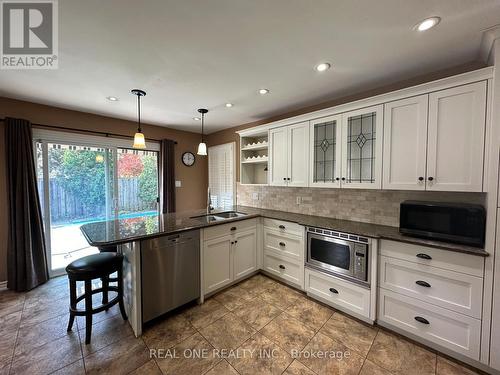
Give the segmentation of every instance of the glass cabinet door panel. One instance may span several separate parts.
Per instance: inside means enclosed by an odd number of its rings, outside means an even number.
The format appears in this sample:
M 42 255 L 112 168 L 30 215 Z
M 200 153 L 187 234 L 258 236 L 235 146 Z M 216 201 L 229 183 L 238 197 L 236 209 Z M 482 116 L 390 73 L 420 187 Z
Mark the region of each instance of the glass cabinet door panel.
M 377 135 L 376 128 L 377 112 L 371 112 L 348 117 L 347 124 L 347 166 L 346 177 L 347 183 L 374 183 L 376 175 L 375 170 L 375 163 L 376 139 Z
M 335 182 L 335 179 L 338 175 L 339 171 L 337 171 L 337 149 L 338 145 L 337 134 L 337 120 L 325 121 L 327 122 L 315 123 L 313 126 L 313 182 Z

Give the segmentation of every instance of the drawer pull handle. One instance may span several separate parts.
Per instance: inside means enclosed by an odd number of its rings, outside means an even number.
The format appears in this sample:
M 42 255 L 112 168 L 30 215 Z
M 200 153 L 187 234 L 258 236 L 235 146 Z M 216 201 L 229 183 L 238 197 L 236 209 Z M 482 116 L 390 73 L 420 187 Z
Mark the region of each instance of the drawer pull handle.
M 338 290 L 334 288 L 331 288 L 329 289 L 330 291 L 331 292 L 335 294 L 339 294 Z
M 420 253 L 415 256 L 422 259 L 431 260 L 432 258 L 432 257 L 424 253 Z
M 238 228 L 234 227 L 231 227 L 230 230 L 232 231 L 234 231 Z
M 279 268 L 284 270 L 285 269 L 287 268 L 283 265 L 279 265 Z
M 287 246 L 286 245 L 284 242 L 280 242 L 279 245 L 283 247 Z
M 431 286 L 430 284 L 424 281 L 420 280 L 419 280 L 415 282 L 417 283 L 416 284 L 420 286 L 430 288 Z
M 430 324 L 428 320 L 422 317 L 418 316 L 417 316 L 413 318 L 415 319 L 415 320 L 423 324 L 429 325 Z
M 279 225 L 279 229 L 280 229 L 284 230 L 285 228 L 285 226 L 283 225 Z

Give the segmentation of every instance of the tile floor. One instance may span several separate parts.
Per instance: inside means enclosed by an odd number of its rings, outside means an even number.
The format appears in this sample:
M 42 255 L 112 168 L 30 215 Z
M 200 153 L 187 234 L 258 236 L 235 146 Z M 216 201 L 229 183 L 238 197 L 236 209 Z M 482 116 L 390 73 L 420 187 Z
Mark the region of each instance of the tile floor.
M 72 332 L 66 333 L 68 317 L 68 290 L 65 276 L 57 278 L 28 293 L 18 294 L 8 291 L 0 292 L 0 374 L 182 374 L 194 375 L 199 374 L 355 374 L 368 375 L 386 374 L 423 375 L 474 374 L 474 372 L 433 352 L 379 328 L 369 326 L 308 298 L 304 294 L 259 274 L 210 298 L 202 305 L 191 306 L 147 328 L 142 338 L 135 338 L 129 325 L 121 319 L 117 306 L 94 317 L 91 345 L 84 345 L 84 321 L 78 318 Z

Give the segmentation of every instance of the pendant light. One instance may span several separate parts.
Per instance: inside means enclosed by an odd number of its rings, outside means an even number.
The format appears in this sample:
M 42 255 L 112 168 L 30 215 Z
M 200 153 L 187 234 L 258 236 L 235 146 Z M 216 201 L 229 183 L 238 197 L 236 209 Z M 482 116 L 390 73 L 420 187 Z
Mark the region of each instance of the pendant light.
M 209 112 L 208 111 L 207 109 L 198 109 L 198 111 L 201 115 L 201 123 L 202 127 L 201 136 L 201 143 L 199 144 L 197 154 L 200 155 L 206 156 L 207 154 L 207 146 L 205 142 L 204 141 L 204 115 Z
M 146 147 L 144 134 L 142 133 L 141 124 L 140 98 L 146 95 L 146 92 L 142 90 L 138 89 L 134 89 L 130 91 L 132 94 L 137 96 L 138 104 L 138 127 L 137 131 L 134 136 L 134 140 L 133 147 L 135 149 L 145 149 Z

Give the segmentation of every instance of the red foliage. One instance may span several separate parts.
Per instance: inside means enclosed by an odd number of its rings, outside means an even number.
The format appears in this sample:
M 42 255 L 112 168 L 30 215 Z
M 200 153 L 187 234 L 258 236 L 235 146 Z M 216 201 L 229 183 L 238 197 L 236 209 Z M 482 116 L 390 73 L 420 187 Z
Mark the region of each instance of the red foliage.
M 133 154 L 120 154 L 118 160 L 118 173 L 119 177 L 138 177 L 142 172 L 144 167 L 141 159 L 139 155 Z

